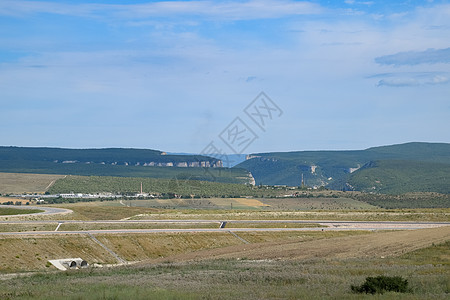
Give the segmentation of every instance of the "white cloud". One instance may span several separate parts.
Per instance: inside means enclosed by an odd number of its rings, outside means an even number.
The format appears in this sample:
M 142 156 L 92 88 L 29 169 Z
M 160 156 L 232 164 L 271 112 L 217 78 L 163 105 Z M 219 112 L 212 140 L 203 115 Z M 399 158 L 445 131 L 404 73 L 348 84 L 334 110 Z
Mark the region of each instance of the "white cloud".
M 393 65 L 397 66 L 404 65 L 432 64 L 443 63 L 450 63 L 450 48 L 446 48 L 444 49 L 428 49 L 424 51 L 414 51 L 402 52 L 390 55 L 387 55 L 375 58 L 375 62 L 382 65 Z
M 446 73 L 403 73 L 381 74 L 372 77 L 382 77 L 383 79 L 379 80 L 377 84 L 378 87 L 384 86 L 395 87 L 409 87 L 416 86 L 435 85 L 446 84 L 450 82 L 450 74 Z
M 105 144 L 122 138 L 132 144 L 141 138 L 133 139 L 132 131 L 147 137 L 149 148 L 161 143 L 161 148 L 178 150 L 191 142 L 193 151 L 198 151 L 212 138 L 262 89 L 277 101 L 286 113 L 276 132 L 260 147 L 306 147 L 309 137 L 294 146 L 283 144 L 295 132 L 314 130 L 317 143 L 329 144 L 329 139 L 344 135 L 355 126 L 355 118 L 371 118 L 371 122 L 362 122 L 361 133 L 354 136 L 354 140 L 384 138 L 374 127 L 373 135 L 364 132 L 365 125 L 385 123 L 387 128 L 392 124 L 385 112 L 397 110 L 427 97 L 439 104 L 428 107 L 430 116 L 445 123 L 443 103 L 447 103 L 449 81 L 448 64 L 382 65 L 375 63 L 374 58 L 387 54 L 420 51 L 428 48 L 445 49 L 449 47 L 448 31 L 450 20 L 447 6 L 439 6 L 383 16 L 376 20 L 370 18 L 370 11 L 359 10 L 352 13 L 341 9 L 327 9 L 307 2 L 285 1 L 172 1 L 133 5 L 75 4 L 45 2 L 0 0 L 0 14 L 25 16 L 42 12 L 82 17 L 70 21 L 84 22 L 86 17 L 96 20 L 74 32 L 81 35 L 90 25 L 98 29 L 90 40 L 74 36 L 62 41 L 60 36 L 52 36 L 50 31 L 31 36 L 23 30 L 13 37 L 5 36 L 0 39 L 0 44 L 32 54 L 0 65 L 0 103 L 8 103 L 21 111 L 40 101 L 36 115 L 45 113 L 50 121 L 55 113 L 60 123 L 104 128 L 90 143 L 103 139 Z M 111 135 L 110 123 L 118 123 L 132 132 Z M 55 143 L 77 131 L 62 125 L 63 134 L 54 136 Z M 239 22 L 225 22 L 211 26 L 210 20 L 227 21 L 265 19 L 259 22 L 247 22 L 241 28 Z M 212 111 L 213 124 L 200 122 L 201 112 Z M 80 137 L 80 143 L 89 143 L 90 128 L 85 137 Z M 44 18 L 38 18 L 43 28 L 51 28 Z M 19 113 L 15 115 L 3 109 L 4 114 L 22 120 Z M 408 128 L 410 121 L 403 115 L 398 117 Z M 392 140 L 412 130 L 408 129 L 391 136 Z M 434 127 L 428 122 L 425 128 L 431 132 L 442 127 Z M 321 15 L 296 18 L 292 16 L 317 13 Z M 25 135 L 30 125 L 22 132 L 15 130 L 15 136 Z M 303 114 L 304 111 L 320 111 L 320 114 Z M 389 73 L 368 78 L 366 74 Z M 266 18 L 288 18 L 267 22 Z M 179 130 L 180 119 L 186 125 Z M 416 89 L 386 87 L 412 87 Z M 107 24 L 97 24 L 97 19 Z M 349 118 L 349 106 L 353 110 Z M 0 125 L 9 126 L 7 121 Z
M 377 86 L 383 86 L 398 87 L 417 86 L 421 84 L 418 81 L 418 80 L 411 78 L 391 78 L 389 79 L 383 79 L 379 81 L 378 80 Z

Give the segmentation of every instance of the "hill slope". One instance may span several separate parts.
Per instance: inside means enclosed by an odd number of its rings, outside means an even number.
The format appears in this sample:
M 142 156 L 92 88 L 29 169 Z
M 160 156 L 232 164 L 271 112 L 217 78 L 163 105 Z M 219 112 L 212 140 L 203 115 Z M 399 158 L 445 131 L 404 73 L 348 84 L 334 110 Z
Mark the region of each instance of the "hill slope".
M 207 162 L 212 166 L 221 166 L 218 159 L 210 157 L 198 155 L 168 155 L 164 152 L 156 150 L 144 149 L 113 148 L 93 149 L 75 149 L 57 148 L 35 147 L 0 147 L 0 159 L 8 161 L 52 162 L 55 163 L 84 163 L 103 164 L 126 165 L 141 165 L 153 163 L 156 165 L 165 166 L 164 164 L 172 163 L 175 166 L 180 163 L 190 163 Z
M 448 179 L 450 160 L 450 144 L 438 143 L 409 143 L 403 144 L 370 148 L 365 150 L 345 151 L 307 151 L 251 154 L 247 160 L 236 167 L 244 168 L 251 172 L 257 184 L 300 186 L 302 174 L 306 185 L 311 186 L 325 186 L 332 189 L 349 189 L 390 193 L 418 191 L 431 191 L 448 193 L 449 179 Z M 388 187 L 372 189 L 376 180 L 383 179 L 386 183 L 390 175 L 393 179 Z M 372 172 L 377 172 L 381 177 L 374 176 Z M 409 179 L 413 173 L 414 179 Z M 372 167 L 378 171 L 371 171 Z M 395 176 L 390 173 L 395 172 Z
M 350 175 L 348 179 L 348 184 L 357 187 L 358 190 L 366 192 L 373 192 L 393 194 L 397 194 L 413 192 L 429 192 L 450 193 L 450 164 L 446 164 L 430 162 L 412 161 L 385 160 L 383 161 L 377 161 L 369 163 L 367 167 L 362 168 L 357 172 Z
M 221 168 L 222 164 L 220 160 L 210 157 L 198 155 L 167 155 L 163 152 L 157 150 L 112 148 L 100 149 L 72 149 L 50 148 L 14 147 L 0 147 L 0 172 L 21 173 L 87 175 L 133 177 L 172 178 L 186 178 L 200 180 L 236 183 L 248 183 L 250 179 L 246 170 L 237 168 L 232 170 Z

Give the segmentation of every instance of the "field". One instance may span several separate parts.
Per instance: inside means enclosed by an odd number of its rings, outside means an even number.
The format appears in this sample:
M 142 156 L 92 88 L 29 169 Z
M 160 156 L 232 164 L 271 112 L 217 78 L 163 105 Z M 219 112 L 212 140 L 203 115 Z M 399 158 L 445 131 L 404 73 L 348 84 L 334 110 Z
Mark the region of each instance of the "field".
M 0 205 L 0 216 L 4 216 L 22 214 L 31 214 L 35 213 L 42 212 L 42 210 L 34 209 L 19 209 L 7 207 L 1 207 Z
M 260 200 L 248 198 L 207 198 L 203 199 L 163 199 L 141 200 L 126 200 L 122 201 L 128 206 L 139 207 L 166 208 L 165 209 L 171 208 L 175 209 L 231 209 L 261 209 L 268 208 L 270 205 L 264 203 Z
M 44 193 L 56 180 L 65 177 L 62 175 L 30 174 L 10 173 L 0 173 L 0 194 L 10 194 L 33 193 Z
M 158 207 L 149 207 L 157 200 L 137 200 L 141 206 L 126 207 L 117 201 L 87 202 L 47 205 L 51 207 L 59 207 L 73 210 L 72 214 L 57 216 L 42 216 L 41 219 L 52 220 L 119 220 L 123 219 L 140 220 L 165 220 L 169 219 L 180 220 L 186 219 L 217 220 L 259 220 L 263 219 L 274 220 L 331 220 L 354 221 L 424 221 L 447 222 L 450 218 L 450 208 L 420 209 L 366 209 L 362 210 L 350 209 L 331 210 L 311 209 L 306 210 L 294 209 L 280 209 L 274 206 L 257 208 L 251 206 L 245 209 L 227 209 L 211 208 L 205 209 L 192 206 L 177 208 L 173 206 L 168 208 Z M 291 199 L 280 199 L 280 206 L 285 207 L 292 204 Z M 265 203 L 265 199 L 260 199 L 261 203 Z M 121 202 L 127 206 L 128 201 Z M 212 197 L 209 201 L 215 201 Z M 300 207 L 302 202 L 298 201 Z M 285 200 L 288 204 L 283 204 Z M 218 200 L 223 201 L 220 197 Z
M 73 210 L 73 214 L 62 216 L 49 217 L 46 219 L 62 219 L 85 220 L 118 220 L 127 218 L 135 216 L 139 214 L 149 214 L 156 213 L 158 210 L 152 208 L 132 207 L 126 207 L 121 205 L 119 201 L 105 201 L 103 202 L 92 202 L 82 203 L 82 202 L 71 204 L 48 205 L 51 206 L 65 208 Z
M 213 175 L 217 178 L 216 182 L 197 180 L 195 176 L 191 176 L 182 172 L 173 174 L 174 178 L 151 178 L 137 177 L 139 178 L 125 177 L 97 176 L 68 176 L 55 182 L 55 184 L 48 190 L 51 194 L 73 192 L 80 193 L 94 193 L 105 192 L 121 194 L 133 194 L 139 193 L 141 182 L 143 186 L 143 192 L 158 195 L 166 194 L 167 198 L 171 194 L 177 194 L 189 198 L 193 195 L 200 196 L 213 196 L 217 197 L 238 195 L 267 194 L 265 190 L 258 191 L 258 190 L 243 184 L 232 183 L 237 181 L 230 180 L 226 184 L 220 181 L 233 176 L 240 180 L 238 183 L 248 182 L 248 177 L 244 174 L 240 174 L 236 170 L 219 172 L 220 170 L 213 169 Z
M 128 206 L 137 207 L 167 208 L 186 209 L 227 209 L 231 210 L 248 209 L 270 211 L 288 211 L 295 210 L 299 211 L 320 210 L 361 210 L 376 209 L 377 207 L 364 202 L 344 197 L 339 197 L 333 198 L 316 196 L 308 198 L 261 198 L 257 199 L 249 198 L 216 198 L 194 199 L 163 199 L 141 200 L 125 200 L 122 202 Z
M 0 299 L 118 299 L 123 298 L 144 299 L 152 298 L 167 299 L 318 299 L 446 299 L 450 290 L 449 280 L 450 264 L 450 245 L 447 231 L 439 234 L 437 230 L 416 231 L 408 234 L 401 232 L 325 237 L 311 236 L 287 238 L 285 244 L 296 246 L 275 255 L 254 257 L 256 246 L 247 253 L 242 249 L 249 245 L 233 245 L 223 248 L 229 241 L 220 236 L 198 238 L 206 243 L 211 243 L 216 249 L 197 252 L 206 254 L 200 258 L 182 253 L 173 256 L 177 259 L 164 258 L 154 259 L 147 262 L 109 269 L 101 268 L 66 272 L 62 277 L 60 273 L 42 273 L 20 278 L 0 281 Z M 136 257 L 158 256 L 159 251 L 165 253 L 180 246 L 190 251 L 202 249 L 192 236 L 179 238 L 177 243 L 171 236 L 155 242 L 151 236 L 125 238 L 117 236 L 102 241 L 116 245 L 115 249 L 130 260 Z M 408 280 L 411 290 L 408 294 L 387 293 L 381 296 L 366 296 L 353 294 L 350 289 L 351 284 L 361 284 L 366 276 L 382 275 L 402 276 Z M 91 260 L 102 255 L 88 239 L 81 240 L 80 247 L 75 247 L 73 239 L 40 240 L 31 239 L 22 241 L 23 245 L 41 245 L 45 242 L 55 246 L 55 253 L 66 243 L 71 251 L 82 250 Z M 261 254 L 272 248 L 278 240 L 262 243 Z M 30 260 L 37 261 L 43 255 L 35 250 Z M 295 258 L 288 254 L 293 252 L 302 255 Z M 427 240 L 414 247 L 409 246 L 423 240 Z M 156 243 L 160 246 L 156 250 L 150 246 Z M 212 256 L 222 252 L 220 257 Z M 130 242 L 131 247 L 124 247 Z
M 359 200 L 375 206 L 388 209 L 405 208 L 450 208 L 450 194 L 443 194 L 431 192 L 411 193 L 402 194 L 398 195 L 387 195 L 375 194 L 357 193 L 353 192 L 350 197 L 356 200 Z
M 2 204 L 9 203 L 7 202 L 11 203 L 12 202 L 15 206 L 18 202 L 22 203 L 19 205 L 26 205 L 27 202 L 31 202 L 27 199 L 23 199 L 8 197 L 0 197 L 0 203 Z
M 267 197 L 226 197 L 154 199 L 132 199 L 51 204 L 45 206 L 70 209 L 74 213 L 61 215 L 3 216 L 0 226 L 0 299 L 149 299 L 366 299 L 446 299 L 450 291 L 450 226 L 417 230 L 367 231 L 355 229 L 336 231 L 319 224 L 321 220 L 369 221 L 449 222 L 450 208 L 446 206 L 437 208 L 393 209 L 380 208 L 377 204 L 394 200 L 394 206 L 410 200 L 433 199 L 434 203 L 446 203 L 448 196 L 437 194 L 413 194 L 402 197 L 328 191 L 302 191 L 297 198 L 276 198 L 272 195 L 287 192 L 282 189 L 257 188 L 261 194 L 274 193 Z M 362 283 L 366 277 L 378 275 L 403 276 L 410 283 L 410 292 L 406 294 L 388 293 L 378 296 L 355 295 L 349 286 Z M 47 260 L 80 256 L 92 266 L 85 270 L 57 271 Z M 125 180 L 110 178 L 88 178 L 87 187 L 110 181 L 110 185 L 125 183 L 130 187 L 140 183 L 140 179 Z M 69 177 L 55 181 L 53 187 L 57 188 L 59 183 L 79 184 L 88 177 Z M 213 190 L 220 186 L 227 187 L 231 185 L 206 183 Z M 223 221 L 227 221 L 225 228 L 216 231 Z M 311 223 L 292 222 L 309 219 Z M 152 182 L 156 187 L 163 179 Z M 152 179 L 144 182 L 150 185 Z M 154 230 L 145 232 L 135 230 Z
M 0 267 L 1 273 L 5 273 L 21 271 L 42 271 L 55 270 L 47 265 L 47 260 L 63 257 L 81 257 L 91 263 L 106 264 L 117 263 L 116 259 L 86 235 L 80 234 L 53 236 L 35 236 L 31 235 L 23 237 L 14 236 L 10 237 L 0 237 L 1 258 Z M 95 237 L 106 245 L 122 258 L 129 262 L 151 259 L 168 258 L 175 255 L 187 255 L 191 252 L 210 249 L 229 247 L 227 251 L 234 251 L 233 246 L 238 246 L 244 243 L 228 232 L 221 233 L 172 233 L 132 234 L 123 235 L 115 234 L 99 234 Z M 289 241 L 309 241 L 344 236 L 361 235 L 363 232 L 330 232 L 326 233 L 316 232 L 307 232 L 303 233 L 293 232 L 276 233 L 260 232 L 256 233 L 250 232 L 238 233 L 247 240 L 253 243 Z M 54 230 L 55 226 L 46 225 L 46 229 Z

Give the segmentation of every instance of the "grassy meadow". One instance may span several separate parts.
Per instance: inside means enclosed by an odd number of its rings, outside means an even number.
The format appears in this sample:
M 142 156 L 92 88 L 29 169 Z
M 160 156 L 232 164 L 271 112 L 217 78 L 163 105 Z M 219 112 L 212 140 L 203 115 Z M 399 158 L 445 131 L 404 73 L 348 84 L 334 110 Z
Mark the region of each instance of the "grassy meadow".
M 6 173 L 0 172 L 0 194 L 9 194 L 32 193 L 44 193 L 55 181 L 59 179 L 64 178 L 64 175 L 42 174 L 32 174 L 10 173 Z
M 450 243 L 446 242 L 402 255 L 398 257 L 386 258 L 379 257 L 332 259 L 314 258 L 301 261 L 279 260 L 225 259 L 187 262 L 178 262 L 144 263 L 110 269 L 93 269 L 55 273 L 38 274 L 14 279 L 0 281 L 0 299 L 184 299 L 422 299 L 447 299 L 450 292 Z M 380 295 L 353 294 L 349 286 L 362 283 L 367 276 L 377 275 L 400 276 L 408 280 L 410 292 L 403 294 L 390 292 Z
M 95 238 L 129 264 L 111 267 L 118 260 L 87 234 L 73 234 L 49 236 L 33 235 L 33 231 L 54 231 L 60 220 L 104 221 L 109 220 L 199 220 L 198 222 L 170 223 L 143 222 L 139 223 L 62 223 L 60 231 L 123 229 L 218 228 L 218 220 L 230 220 L 225 228 L 300 228 L 320 225 L 283 222 L 285 220 L 397 221 L 448 222 L 450 218 L 448 196 L 439 194 L 412 194 L 401 197 L 393 195 L 369 195 L 358 193 L 327 191 L 302 191 L 297 198 L 279 198 L 274 196 L 287 193 L 283 189 L 260 187 L 238 186 L 243 191 L 256 192 L 256 196 L 234 197 L 228 188 L 233 185 L 222 183 L 176 182 L 148 179 L 144 183 L 155 185 L 164 182 L 185 193 L 190 193 L 190 189 L 207 188 L 208 192 L 220 195 L 206 198 L 143 199 L 63 203 L 53 204 L 49 206 L 71 209 L 74 213 L 62 215 L 29 216 L 27 220 L 46 220 L 51 222 L 19 224 L 0 224 L 0 232 L 31 231 L 25 236 L 0 236 L 0 299 L 431 299 L 448 299 L 450 292 L 450 227 L 423 230 L 376 232 L 354 231 L 303 232 L 297 231 L 271 232 L 267 231 L 223 232 L 136 233 L 122 234 L 96 233 Z M 410 291 L 404 294 L 390 292 L 376 296 L 352 293 L 350 286 L 362 284 L 367 276 L 401 276 L 408 280 Z M 129 179 L 70 176 L 54 181 L 51 190 L 64 189 L 76 185 L 90 189 L 97 185 L 108 184 L 108 190 L 120 182 L 119 188 L 130 191 L 140 185 L 141 179 Z M 47 260 L 63 257 L 81 257 L 96 267 L 81 270 L 57 271 Z M 410 208 L 424 199 L 431 208 Z M 281 221 L 277 223 L 251 222 L 264 219 Z M 232 220 L 249 221 L 244 224 Z
M 0 216 L 6 216 L 22 214 L 30 214 L 42 212 L 44 210 L 34 209 L 29 209 L 23 208 L 25 209 L 20 209 L 8 207 L 1 207 L 0 205 Z

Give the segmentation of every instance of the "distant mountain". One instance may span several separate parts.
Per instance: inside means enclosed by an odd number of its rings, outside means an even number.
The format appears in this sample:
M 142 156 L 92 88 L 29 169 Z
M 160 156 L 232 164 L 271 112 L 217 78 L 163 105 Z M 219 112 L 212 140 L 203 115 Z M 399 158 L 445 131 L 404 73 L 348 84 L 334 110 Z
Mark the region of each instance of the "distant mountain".
M 63 163 L 87 163 L 102 164 L 125 165 L 178 166 L 182 167 L 191 165 L 194 166 L 201 166 L 202 161 L 206 166 L 217 167 L 221 167 L 221 161 L 217 159 L 210 157 L 198 155 L 168 155 L 164 152 L 156 150 L 144 149 L 111 148 L 95 149 L 77 149 L 55 148 L 21 147 L 0 147 L 0 160 L 14 160 L 33 161 Z
M 75 149 L 32 147 L 0 147 L 0 172 L 34 173 L 51 174 L 89 175 L 110 176 L 139 177 L 172 178 L 176 177 L 202 180 L 239 183 L 247 183 L 252 181 L 247 171 L 240 169 L 223 169 L 221 160 L 211 157 L 199 155 L 169 155 L 161 151 L 146 149 L 107 148 L 103 149 Z
M 343 151 L 306 151 L 250 154 L 246 161 L 236 166 L 251 172 L 257 184 L 300 186 L 302 175 L 306 185 L 315 187 L 324 186 L 331 189 L 368 191 L 384 193 L 393 193 L 415 191 L 431 191 L 447 193 L 450 182 L 449 176 L 450 154 L 450 144 L 444 143 L 415 143 L 402 144 L 370 148 L 365 150 Z M 378 182 L 384 182 L 381 187 Z M 391 180 L 388 188 L 387 181 Z M 406 178 L 416 178 L 410 180 Z

